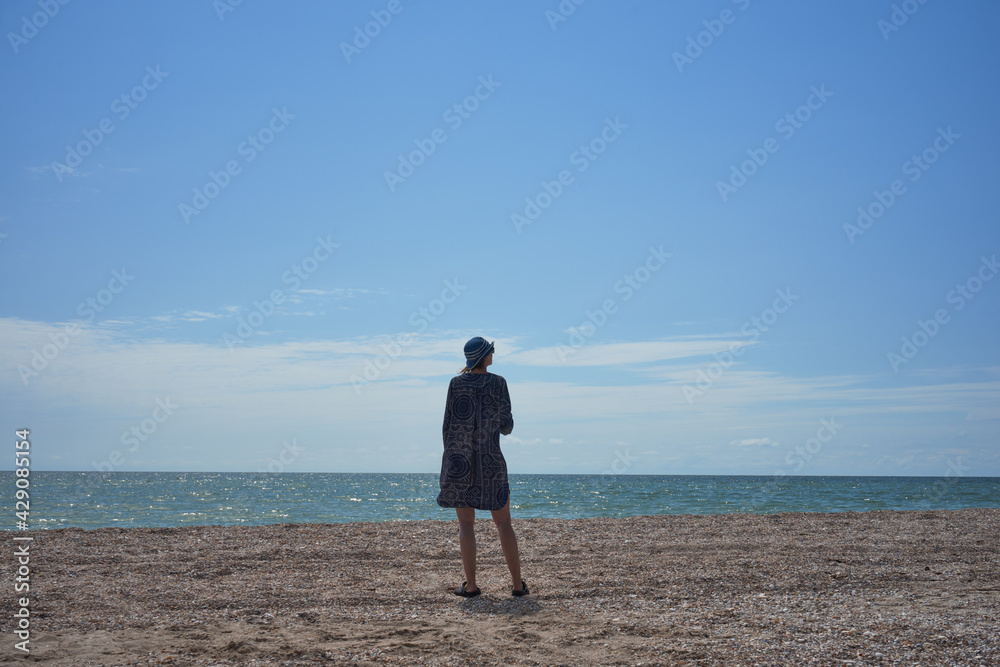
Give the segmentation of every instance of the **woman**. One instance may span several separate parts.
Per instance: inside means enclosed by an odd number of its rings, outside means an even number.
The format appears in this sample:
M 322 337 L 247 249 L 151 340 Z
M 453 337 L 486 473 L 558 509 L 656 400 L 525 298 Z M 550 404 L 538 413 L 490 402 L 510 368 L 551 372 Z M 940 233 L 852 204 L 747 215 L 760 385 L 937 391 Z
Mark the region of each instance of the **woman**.
M 459 525 L 460 552 L 467 581 L 453 591 L 457 596 L 475 597 L 481 592 L 476 583 L 476 544 L 474 531 L 475 509 L 490 510 L 498 531 L 501 544 L 512 579 L 512 596 L 523 596 L 529 593 L 527 585 L 521 577 L 517 539 L 511 524 L 509 508 L 509 488 L 505 460 L 500 449 L 499 434 L 509 435 L 514 427 L 507 384 L 503 377 L 487 372 L 487 367 L 491 365 L 494 345 L 479 336 L 469 340 L 464 347 L 466 365 L 449 384 L 443 427 L 444 450 L 440 480 L 439 506 L 456 508 Z

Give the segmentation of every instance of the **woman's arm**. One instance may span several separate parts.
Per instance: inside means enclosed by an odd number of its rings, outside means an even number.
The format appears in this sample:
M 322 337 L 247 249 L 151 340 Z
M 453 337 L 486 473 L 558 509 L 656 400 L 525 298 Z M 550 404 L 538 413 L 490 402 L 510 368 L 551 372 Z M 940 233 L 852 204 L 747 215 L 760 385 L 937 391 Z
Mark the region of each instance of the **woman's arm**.
M 449 383 L 447 394 L 445 411 L 444 415 L 442 433 L 444 446 L 447 447 L 447 437 L 452 418 L 452 384 Z
M 507 385 L 505 380 L 503 380 L 501 386 L 500 407 L 498 417 L 500 421 L 500 432 L 504 435 L 508 435 L 512 432 L 514 424 L 512 414 L 511 403 Z

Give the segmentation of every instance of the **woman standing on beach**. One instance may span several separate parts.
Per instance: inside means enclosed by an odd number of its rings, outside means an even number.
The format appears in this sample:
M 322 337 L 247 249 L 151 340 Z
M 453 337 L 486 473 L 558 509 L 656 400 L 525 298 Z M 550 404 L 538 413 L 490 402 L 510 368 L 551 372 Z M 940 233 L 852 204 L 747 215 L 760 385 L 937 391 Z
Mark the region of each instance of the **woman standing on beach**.
M 505 379 L 486 370 L 491 365 L 494 345 L 479 336 L 467 341 L 464 350 L 467 365 L 449 383 L 443 427 L 444 449 L 437 502 L 440 506 L 455 508 L 458 516 L 461 558 L 467 581 L 454 590 L 454 594 L 466 597 L 478 596 L 481 592 L 476 583 L 476 545 L 474 527 L 476 509 L 489 510 L 497 527 L 502 548 L 512 579 L 512 595 L 517 596 L 527 595 L 529 591 L 520 573 L 520 561 L 517 540 L 511 523 L 506 462 L 500 449 L 500 434 L 509 435 L 513 428 L 510 399 Z

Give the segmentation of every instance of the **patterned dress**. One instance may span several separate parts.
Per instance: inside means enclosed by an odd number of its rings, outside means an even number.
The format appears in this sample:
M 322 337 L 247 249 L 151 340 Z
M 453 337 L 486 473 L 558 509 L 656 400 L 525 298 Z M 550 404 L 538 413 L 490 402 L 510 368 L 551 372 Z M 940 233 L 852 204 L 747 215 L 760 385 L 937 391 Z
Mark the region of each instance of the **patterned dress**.
M 488 373 L 464 373 L 451 379 L 448 391 L 443 426 L 444 449 L 437 502 L 440 506 L 452 508 L 469 507 L 490 511 L 502 509 L 510 498 L 506 463 L 500 448 L 500 434 L 509 435 L 514 427 L 507 384 L 503 377 Z

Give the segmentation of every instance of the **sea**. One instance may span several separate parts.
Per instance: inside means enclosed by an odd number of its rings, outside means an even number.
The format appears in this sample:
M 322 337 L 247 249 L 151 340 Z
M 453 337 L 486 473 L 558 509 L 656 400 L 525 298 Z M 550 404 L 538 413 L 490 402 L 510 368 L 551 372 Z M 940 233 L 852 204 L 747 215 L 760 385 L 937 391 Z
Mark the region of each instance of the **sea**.
M 26 529 L 129 527 L 171 527 L 201 525 L 262 525 L 282 523 L 331 523 L 412 520 L 454 520 L 455 511 L 437 506 L 438 473 L 207 473 L 185 472 L 30 472 Z M 547 518 L 624 517 L 641 515 L 803 512 L 859 512 L 877 510 L 922 510 L 1000 507 L 1000 477 L 747 476 L 510 474 L 511 514 L 515 518 Z M 11 506 L 16 488 L 13 473 L 9 473 Z M 8 529 L 20 528 L 12 509 Z M 489 518 L 487 510 L 476 513 Z

